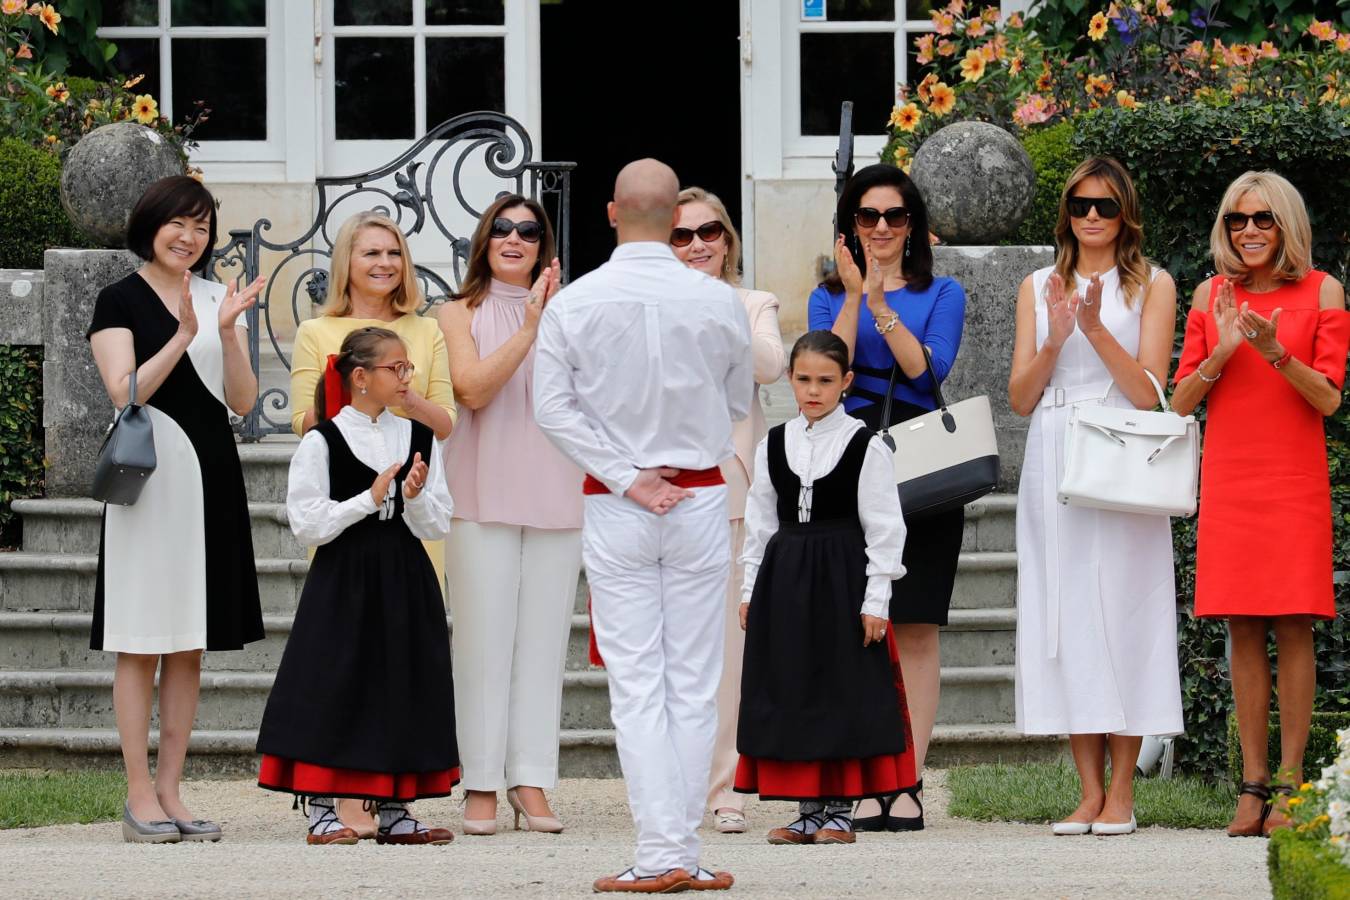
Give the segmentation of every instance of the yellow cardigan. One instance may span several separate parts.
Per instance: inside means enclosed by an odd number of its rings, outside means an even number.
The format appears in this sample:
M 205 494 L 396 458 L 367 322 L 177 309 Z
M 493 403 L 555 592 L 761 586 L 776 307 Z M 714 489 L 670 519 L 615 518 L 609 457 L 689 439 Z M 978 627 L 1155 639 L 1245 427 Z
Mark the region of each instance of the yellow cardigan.
M 343 340 L 351 332 L 361 327 L 374 326 L 387 328 L 397 333 L 407 346 L 408 356 L 415 368 L 413 386 L 422 396 L 445 409 L 453 422 L 458 419 L 449 373 L 446 344 L 435 318 L 406 314 L 391 322 L 351 317 L 323 316 L 303 322 L 298 329 L 293 347 L 290 390 L 293 431 L 301 436 L 304 417 L 313 406 L 316 386 L 327 364 L 328 355 L 338 353 Z M 423 542 L 444 591 L 444 541 Z

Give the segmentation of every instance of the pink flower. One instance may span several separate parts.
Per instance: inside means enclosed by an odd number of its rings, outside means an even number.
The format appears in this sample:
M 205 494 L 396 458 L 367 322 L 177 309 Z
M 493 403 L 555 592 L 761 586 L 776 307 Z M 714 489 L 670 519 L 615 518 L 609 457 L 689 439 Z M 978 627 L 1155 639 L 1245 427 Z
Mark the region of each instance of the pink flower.
M 0 11 L 5 15 L 15 15 L 25 10 L 25 4 L 24 0 L 3 0 L 3 3 L 0 3 Z

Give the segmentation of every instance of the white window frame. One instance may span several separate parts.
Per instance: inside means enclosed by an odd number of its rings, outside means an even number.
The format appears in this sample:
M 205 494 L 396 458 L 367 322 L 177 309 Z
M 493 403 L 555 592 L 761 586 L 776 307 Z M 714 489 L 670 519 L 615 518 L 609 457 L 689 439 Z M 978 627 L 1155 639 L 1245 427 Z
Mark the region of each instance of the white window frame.
M 539 44 L 538 0 L 506 0 L 502 25 L 426 25 L 424 1 L 413 2 L 413 19 L 411 25 L 387 26 L 338 26 L 334 24 L 333 0 L 317 0 L 322 3 L 322 116 L 321 131 L 323 146 L 321 171 L 328 175 L 347 175 L 369 170 L 391 160 L 438 122 L 426 122 L 426 63 L 425 40 L 429 37 L 500 37 L 503 41 L 505 114 L 520 120 L 536 143 L 540 140 Z M 335 40 L 350 37 L 393 37 L 413 39 L 414 134 L 410 137 L 384 140 L 339 140 L 336 132 Z
M 264 25 L 247 27 L 178 27 L 171 24 L 171 0 L 158 0 L 158 23 L 152 26 L 119 26 L 99 27 L 97 36 L 115 42 L 125 39 L 158 39 L 161 79 L 157 101 L 160 113 L 176 124 L 188 111 L 174 107 L 171 41 L 180 38 L 227 39 L 232 38 L 264 38 L 266 42 L 265 100 L 267 104 L 266 124 L 267 136 L 266 140 L 201 141 L 192 156 L 193 164 L 279 162 L 288 160 L 287 136 L 284 131 L 286 92 L 273 90 L 275 85 L 288 83 L 283 77 L 284 57 L 282 22 L 285 18 L 284 6 L 296 7 L 294 2 L 287 4 L 280 0 L 266 0 Z

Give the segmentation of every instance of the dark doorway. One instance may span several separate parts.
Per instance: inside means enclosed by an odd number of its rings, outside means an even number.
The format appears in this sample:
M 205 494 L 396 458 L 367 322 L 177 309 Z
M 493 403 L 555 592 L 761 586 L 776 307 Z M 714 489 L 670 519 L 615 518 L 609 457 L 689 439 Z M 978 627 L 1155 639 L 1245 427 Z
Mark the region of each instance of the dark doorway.
M 617 171 L 629 161 L 650 155 L 673 166 L 683 185 L 699 185 L 721 197 L 738 229 L 741 222 L 739 3 L 728 0 L 701 4 L 634 2 L 630 0 L 542 0 L 541 7 L 542 159 L 576 161 L 572 190 L 571 259 L 573 279 L 606 261 L 616 244 L 605 213 Z

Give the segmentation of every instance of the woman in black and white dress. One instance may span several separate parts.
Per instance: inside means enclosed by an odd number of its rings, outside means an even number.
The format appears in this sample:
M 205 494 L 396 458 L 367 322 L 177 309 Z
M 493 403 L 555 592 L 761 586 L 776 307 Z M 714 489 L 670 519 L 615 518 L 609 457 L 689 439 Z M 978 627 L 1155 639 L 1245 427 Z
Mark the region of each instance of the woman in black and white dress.
M 88 333 L 95 362 L 114 406 L 127 404 L 131 371 L 136 370 L 136 400 L 147 408 L 153 425 L 157 465 L 134 506 L 105 506 L 90 648 L 118 653 L 112 698 L 129 785 L 122 832 L 127 841 L 219 840 L 222 831 L 213 823 L 195 818 L 179 797 L 179 783 L 198 700 L 202 650 L 233 650 L 264 636 L 242 470 L 228 413 L 246 414 L 256 401 L 257 383 L 247 359 L 241 314 L 257 301 L 262 278 L 240 291 L 203 280 L 216 234 L 215 200 L 194 178 L 178 176 L 157 181 L 143 195 L 129 219 L 126 245 L 146 262 L 139 270 L 100 291 Z M 159 666 L 160 743 L 154 779 L 148 769 L 148 740 L 155 672 Z

